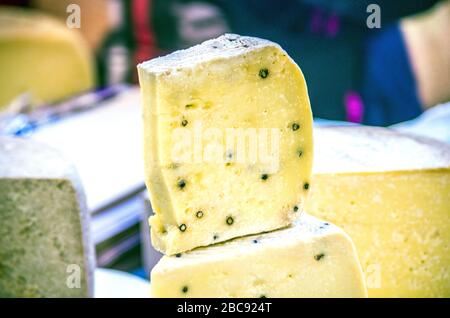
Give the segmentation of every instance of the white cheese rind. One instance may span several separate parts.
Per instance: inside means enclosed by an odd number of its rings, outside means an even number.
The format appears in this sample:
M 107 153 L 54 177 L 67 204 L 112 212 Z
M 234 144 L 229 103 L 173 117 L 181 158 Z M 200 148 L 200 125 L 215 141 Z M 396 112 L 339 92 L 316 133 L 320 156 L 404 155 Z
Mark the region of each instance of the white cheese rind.
M 313 174 L 340 173 L 368 173 L 402 171 L 414 171 L 428 169 L 450 168 L 450 151 L 448 145 L 430 138 L 397 132 L 389 129 L 378 127 L 356 126 L 352 127 L 315 127 L 314 132 L 314 138 L 317 145 L 315 152 Z

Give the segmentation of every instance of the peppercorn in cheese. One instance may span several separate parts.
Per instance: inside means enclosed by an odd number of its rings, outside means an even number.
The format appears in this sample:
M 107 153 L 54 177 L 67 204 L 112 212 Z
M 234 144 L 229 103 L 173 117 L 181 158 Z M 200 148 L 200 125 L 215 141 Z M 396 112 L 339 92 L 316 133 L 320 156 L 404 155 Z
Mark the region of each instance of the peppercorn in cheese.
M 150 219 L 152 242 L 156 249 L 170 255 L 227 240 L 235 237 L 278 229 L 289 225 L 301 214 L 309 187 L 312 159 L 312 117 L 305 80 L 298 66 L 277 44 L 263 39 L 227 34 L 193 47 L 142 63 L 138 67 L 142 96 L 144 128 L 145 177 L 155 215 Z
M 151 272 L 152 297 L 249 297 L 253 298 L 268 297 L 366 297 L 367 293 L 360 265 L 351 239 L 338 227 L 310 216 L 304 213 L 293 226 L 272 232 L 235 239 L 231 241 L 172 256 L 164 256 Z
M 312 214 L 330 221 L 343 228 L 353 239 L 357 248 L 365 274 L 370 297 L 450 297 L 450 146 L 431 139 L 395 132 L 384 128 L 364 127 L 340 127 L 338 128 L 316 128 L 314 132 L 316 149 L 310 197 L 308 198 L 306 210 Z

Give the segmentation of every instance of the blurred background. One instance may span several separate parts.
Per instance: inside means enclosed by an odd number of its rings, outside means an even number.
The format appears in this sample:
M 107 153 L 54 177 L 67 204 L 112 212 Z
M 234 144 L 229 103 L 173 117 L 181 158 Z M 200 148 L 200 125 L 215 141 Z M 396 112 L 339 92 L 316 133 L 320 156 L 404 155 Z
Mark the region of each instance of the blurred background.
M 357 0 L 211 0 L 207 1 L 161 0 L 0 0 L 0 134 L 22 136 L 45 142 L 59 149 L 75 162 L 85 188 L 92 217 L 93 240 L 96 245 L 98 266 L 119 269 L 146 278 L 150 269 L 160 256 L 149 245 L 147 218 L 152 212 L 143 183 L 139 95 L 137 85 L 136 64 L 146 60 L 194 45 L 227 32 L 266 38 L 279 43 L 300 66 L 306 78 L 316 125 L 359 124 L 385 126 L 450 141 L 450 0 Z

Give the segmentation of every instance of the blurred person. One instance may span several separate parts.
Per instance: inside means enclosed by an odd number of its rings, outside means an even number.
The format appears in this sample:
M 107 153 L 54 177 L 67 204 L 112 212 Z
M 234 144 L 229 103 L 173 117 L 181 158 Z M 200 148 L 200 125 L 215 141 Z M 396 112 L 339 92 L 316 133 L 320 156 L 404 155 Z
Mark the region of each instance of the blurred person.
M 447 0 L 437 4 L 429 10 L 421 14 L 405 18 L 370 40 L 367 47 L 365 75 L 363 86 L 364 105 L 365 107 L 364 122 L 373 125 L 388 125 L 415 118 L 420 115 L 422 111 L 443 102 L 450 101 L 450 42 L 449 38 L 450 24 L 450 1 Z
M 29 0 L 30 5 L 55 15 L 65 20 L 69 14 L 65 10 L 70 3 L 79 5 L 81 13 L 81 31 L 96 54 L 100 87 L 125 82 L 137 83 L 136 64 L 171 51 L 191 46 L 229 31 L 227 24 L 214 0 L 193 1 L 189 0 Z
M 446 81 L 438 78 L 431 78 L 433 67 L 448 69 L 444 56 L 437 59 L 433 58 L 433 45 L 426 49 L 427 39 L 416 45 L 422 48 L 409 53 L 403 37 L 416 39 L 429 36 L 420 32 L 423 28 L 411 26 L 420 24 L 419 20 L 434 21 L 422 23 L 429 25 L 430 41 L 439 41 L 439 51 L 445 54 L 445 32 L 444 14 L 440 13 L 440 18 L 415 18 L 403 18 L 427 10 L 438 1 L 428 0 L 392 1 L 384 0 L 373 2 L 380 6 L 381 28 L 368 28 L 367 19 L 370 14 L 366 8 L 374 1 L 366 0 L 357 1 L 341 0 L 332 1 L 320 0 L 263 0 L 229 1 L 220 1 L 233 32 L 271 39 L 285 48 L 301 67 L 307 80 L 313 113 L 317 117 L 376 125 L 386 125 L 410 119 L 420 114 L 427 103 L 431 105 L 439 100 L 445 100 L 444 87 L 449 87 Z M 435 86 L 439 86 L 440 98 L 431 98 L 428 102 L 417 97 L 424 89 L 420 82 L 436 81 Z M 416 61 L 416 51 L 419 51 L 420 62 Z M 440 24 L 444 25 L 441 33 L 437 32 Z M 423 73 L 428 74 L 427 80 L 422 79 Z M 445 71 L 439 76 L 446 77 Z M 414 54 L 412 61 L 409 54 Z M 416 80 L 420 84 L 416 88 Z
M 302 69 L 307 80 L 314 116 L 328 119 L 349 121 L 375 125 L 388 125 L 416 117 L 425 109 L 439 102 L 448 100 L 448 43 L 445 39 L 448 28 L 448 1 L 431 0 L 377 1 L 381 11 L 381 28 L 370 29 L 367 24 L 369 0 L 354 1 L 346 0 L 244 0 L 75 0 L 29 0 L 34 5 L 65 18 L 64 5 L 69 2 L 79 3 L 82 11 L 82 31 L 96 51 L 99 82 L 101 86 L 124 82 L 136 82 L 135 65 L 140 62 L 181 48 L 185 48 L 230 31 L 241 34 L 266 38 L 277 42 L 286 49 Z M 97 14 L 96 4 L 107 7 L 108 14 Z M 437 3 L 436 7 L 421 15 L 414 15 L 431 8 Z M 112 21 L 105 22 L 105 16 Z

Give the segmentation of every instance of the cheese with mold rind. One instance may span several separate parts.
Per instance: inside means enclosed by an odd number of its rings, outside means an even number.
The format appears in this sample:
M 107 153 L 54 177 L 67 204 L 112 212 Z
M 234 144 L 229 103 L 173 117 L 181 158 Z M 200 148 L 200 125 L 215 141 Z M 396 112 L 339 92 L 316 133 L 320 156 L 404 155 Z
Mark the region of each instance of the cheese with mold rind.
M 316 128 L 314 134 L 316 148 L 311 191 L 306 208 L 309 213 L 330 221 L 342 227 L 352 238 L 357 248 L 366 277 L 370 297 L 450 297 L 450 146 L 431 139 L 395 132 L 384 128 L 360 127 Z
M 152 297 L 239 297 L 243 298 L 250 297 L 366 297 L 367 293 L 361 268 L 351 239 L 338 227 L 305 214 L 291 227 L 267 233 L 239 238 L 224 243 L 198 249 L 175 256 L 164 256 L 151 272 Z
M 93 247 L 89 238 L 89 215 L 87 211 L 83 190 L 73 167 L 54 150 L 34 141 L 0 136 L 0 297 L 87 297 L 93 294 L 93 273 L 95 260 Z
M 312 158 L 312 116 L 305 81 L 300 69 L 276 43 L 265 40 L 228 34 L 187 49 L 140 64 L 138 68 L 141 88 L 144 123 L 144 149 L 146 182 L 155 216 L 150 219 L 152 242 L 155 248 L 167 254 L 172 254 L 246 235 L 282 228 L 290 224 L 300 215 L 309 186 Z M 181 140 L 189 144 L 180 151 L 183 156 L 173 156 Z M 208 160 L 206 155 L 213 148 L 219 160 Z M 266 146 L 268 157 L 261 156 L 260 151 Z M 238 152 L 241 139 L 244 151 Z M 255 141 L 256 148 L 252 148 L 251 140 Z M 256 161 L 250 156 L 257 153 Z

